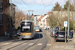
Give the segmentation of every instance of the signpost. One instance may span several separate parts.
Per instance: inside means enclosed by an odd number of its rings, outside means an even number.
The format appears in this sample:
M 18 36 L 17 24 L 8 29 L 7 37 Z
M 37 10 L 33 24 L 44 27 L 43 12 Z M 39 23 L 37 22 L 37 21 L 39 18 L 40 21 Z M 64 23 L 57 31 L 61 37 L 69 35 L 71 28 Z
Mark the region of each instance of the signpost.
M 66 42 L 66 35 L 67 37 L 66 33 L 67 21 L 64 21 L 65 33 L 65 44 Z

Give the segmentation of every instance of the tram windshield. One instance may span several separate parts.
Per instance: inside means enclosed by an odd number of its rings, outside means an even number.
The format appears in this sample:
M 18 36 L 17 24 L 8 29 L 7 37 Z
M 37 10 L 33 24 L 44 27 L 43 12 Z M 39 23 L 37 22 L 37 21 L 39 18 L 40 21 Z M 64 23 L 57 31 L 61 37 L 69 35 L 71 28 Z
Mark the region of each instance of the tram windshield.
M 21 25 L 21 32 L 31 32 L 31 23 L 27 22 L 22 22 Z

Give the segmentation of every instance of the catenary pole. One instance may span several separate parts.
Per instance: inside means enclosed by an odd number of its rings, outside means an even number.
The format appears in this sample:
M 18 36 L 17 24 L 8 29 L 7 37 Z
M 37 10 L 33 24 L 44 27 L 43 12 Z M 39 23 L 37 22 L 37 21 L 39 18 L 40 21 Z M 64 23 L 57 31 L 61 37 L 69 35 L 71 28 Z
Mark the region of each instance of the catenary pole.
M 69 37 L 70 25 L 70 0 L 67 1 L 69 1 L 68 10 L 68 35 Z

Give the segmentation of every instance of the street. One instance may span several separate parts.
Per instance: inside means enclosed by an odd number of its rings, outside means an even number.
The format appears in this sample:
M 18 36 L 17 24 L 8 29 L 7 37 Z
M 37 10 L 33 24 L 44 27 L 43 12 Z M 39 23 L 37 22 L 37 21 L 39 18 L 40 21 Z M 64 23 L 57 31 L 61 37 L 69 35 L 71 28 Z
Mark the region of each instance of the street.
M 75 50 L 75 0 L 61 0 L 63 1 L 57 0 L 0 0 L 0 50 Z
M 9 40 L 11 39 L 8 40 L 8 39 L 4 41 L 4 40 L 0 42 L 0 50 L 74 50 L 75 48 L 75 44 L 70 42 L 65 43 L 64 41 L 59 41 L 55 42 L 53 37 L 50 37 L 50 35 L 48 31 L 44 30 L 41 32 L 36 32 L 36 35 L 34 39 L 28 40 L 26 39 L 20 40 L 16 38 L 14 39 Z
M 3 41 L 0 43 L 1 45 L 0 46 L 0 50 L 42 50 L 46 47 L 48 40 L 46 34 L 46 32 L 37 32 L 36 35 L 37 36 L 33 39 L 29 40 L 23 39 L 25 40 L 20 40 L 16 38 L 17 39 L 7 40 L 9 41 L 5 40 L 7 41 Z M 50 46 L 49 43 L 48 45 Z

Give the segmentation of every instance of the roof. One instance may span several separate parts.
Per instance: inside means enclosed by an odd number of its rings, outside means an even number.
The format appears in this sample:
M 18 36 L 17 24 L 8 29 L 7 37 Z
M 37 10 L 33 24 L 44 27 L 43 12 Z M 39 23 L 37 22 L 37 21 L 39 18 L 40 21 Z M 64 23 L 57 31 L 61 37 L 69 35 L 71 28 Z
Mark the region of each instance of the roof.
M 47 18 L 48 16 L 49 15 L 45 15 L 41 20 L 43 20 Z
M 48 12 L 48 14 L 51 14 L 53 12 Z
M 37 20 L 40 21 L 41 21 L 41 20 L 44 16 L 43 15 Z

